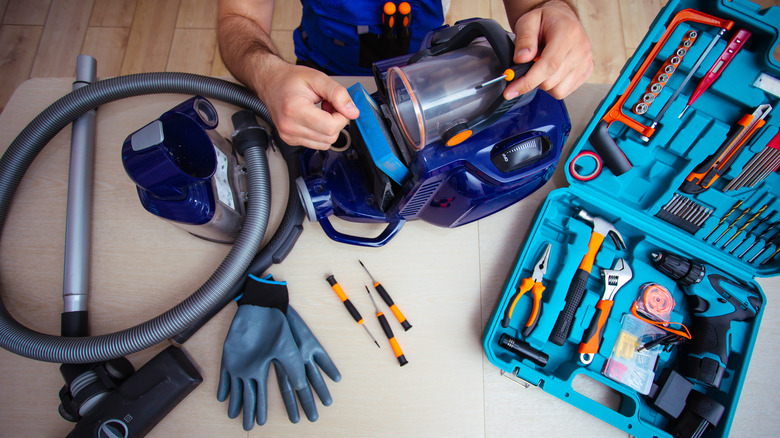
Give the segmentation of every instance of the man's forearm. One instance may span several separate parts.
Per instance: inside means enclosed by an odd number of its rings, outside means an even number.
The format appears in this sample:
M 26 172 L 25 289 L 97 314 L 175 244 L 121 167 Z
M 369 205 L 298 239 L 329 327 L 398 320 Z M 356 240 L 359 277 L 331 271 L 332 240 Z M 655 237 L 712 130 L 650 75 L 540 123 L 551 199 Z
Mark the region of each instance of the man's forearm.
M 576 15 L 577 11 L 571 0 L 504 0 L 505 9 L 510 26 L 512 28 L 520 17 L 528 12 L 541 6 L 546 3 L 559 2 L 568 6 Z
M 250 19 L 239 15 L 227 15 L 219 17 L 218 30 L 218 40 L 222 59 L 225 65 L 235 78 L 246 85 L 254 88 L 258 88 L 255 79 L 264 68 L 270 67 L 270 64 L 281 61 L 276 48 L 271 39 L 269 34 L 256 23 Z

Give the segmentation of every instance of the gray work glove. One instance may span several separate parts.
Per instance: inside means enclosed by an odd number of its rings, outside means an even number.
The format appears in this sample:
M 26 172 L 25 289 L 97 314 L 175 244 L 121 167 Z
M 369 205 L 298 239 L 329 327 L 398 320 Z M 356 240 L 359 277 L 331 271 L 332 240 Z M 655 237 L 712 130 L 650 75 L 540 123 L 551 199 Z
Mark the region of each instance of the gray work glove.
M 266 279 L 250 276 L 224 343 L 217 397 L 220 402 L 225 400 L 229 395 L 228 416 L 236 419 L 243 405 L 243 428 L 248 431 L 252 429 L 256 420 L 262 426 L 267 421 L 267 406 L 266 389 L 270 366 L 272 360 L 278 376 L 283 374 L 290 386 L 296 390 L 302 390 L 308 387 L 304 362 L 285 315 L 288 301 L 286 284 Z
M 326 384 L 318 368 L 322 369 L 328 377 L 335 382 L 340 381 L 341 375 L 332 360 L 301 317 L 292 307 L 288 307 L 287 316 L 288 323 L 305 365 L 306 374 L 309 384 L 302 389 L 294 391 L 290 380 L 283 370 L 277 370 L 277 377 L 282 396 L 291 422 L 297 423 L 300 418 L 296 394 L 308 420 L 313 422 L 319 419 L 315 401 L 312 392 L 312 387 L 325 407 L 332 404 L 332 399 Z

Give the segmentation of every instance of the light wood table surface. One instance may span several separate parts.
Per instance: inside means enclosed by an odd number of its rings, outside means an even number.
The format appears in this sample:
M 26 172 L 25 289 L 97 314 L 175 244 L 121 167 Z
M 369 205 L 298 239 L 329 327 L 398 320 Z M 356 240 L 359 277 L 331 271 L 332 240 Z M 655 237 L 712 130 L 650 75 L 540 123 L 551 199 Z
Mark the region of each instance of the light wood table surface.
M 223 310 L 183 346 L 200 368 L 205 381 L 153 430 L 150 436 L 298 436 L 457 437 L 626 436 L 623 432 L 534 387 L 525 389 L 502 377 L 482 352 L 481 335 L 538 207 L 551 189 L 566 185 L 561 164 L 549 184 L 520 203 L 481 221 L 454 229 L 439 228 L 419 221 L 409 222 L 389 244 L 379 249 L 359 248 L 330 241 L 317 224 L 306 222 L 300 239 L 285 261 L 269 271 L 288 283 L 292 303 L 332 357 L 344 377 L 339 383 L 327 382 L 334 401 L 328 408 L 318 403 L 319 421 L 289 423 L 273 376 L 269 382 L 269 422 L 245 433 L 240 419 L 227 419 L 227 404 L 215 400 L 223 344 L 235 307 Z M 100 335 L 141 323 L 178 303 L 206 281 L 230 247 L 203 241 L 147 213 L 140 204 L 134 186 L 121 167 L 120 148 L 125 137 L 180 102 L 187 96 L 162 95 L 133 98 L 98 109 L 89 308 L 92 332 Z M 19 322 L 37 331 L 59 334 L 67 178 L 70 129 L 64 129 L 39 155 L 23 180 L 12 205 L 0 244 L 0 288 L 5 305 Z M 53 437 L 66 435 L 73 426 L 58 416 L 58 392 L 63 383 L 56 364 L 37 362 L 0 349 L 0 437 Z M 780 311 L 772 302 L 780 280 L 759 279 L 767 297 L 763 321 L 732 430 L 732 436 L 773 436 L 780 428 L 777 372 Z M 0 117 L 0 143 L 3 148 L 44 108 L 71 89 L 72 78 L 31 79 L 19 87 Z M 410 363 L 399 368 L 381 331 L 363 285 L 370 281 L 359 264 L 359 258 L 385 286 L 414 327 L 407 333 L 389 316 L 392 327 Z M 567 148 L 577 139 L 608 87 L 587 84 L 566 100 L 574 126 Z M 324 279 L 333 273 L 366 319 L 366 324 L 383 347 L 379 350 L 349 316 Z M 276 154 L 271 156 L 274 207 L 272 227 L 278 222 L 288 187 L 283 164 Z M 137 369 L 166 346 L 160 345 L 128 357 Z M 214 101 L 221 115 L 220 133 L 230 134 L 229 118 L 235 108 Z

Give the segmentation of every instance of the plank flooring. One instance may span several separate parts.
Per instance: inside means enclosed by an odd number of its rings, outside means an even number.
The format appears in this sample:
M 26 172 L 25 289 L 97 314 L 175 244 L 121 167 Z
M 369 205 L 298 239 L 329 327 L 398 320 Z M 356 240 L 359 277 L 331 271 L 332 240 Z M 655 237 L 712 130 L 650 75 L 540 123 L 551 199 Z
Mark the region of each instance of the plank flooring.
M 0 111 L 18 85 L 31 77 L 73 77 L 75 70 L 76 55 L 83 53 L 94 56 L 98 61 L 98 76 L 102 78 L 133 73 L 157 71 L 183 71 L 208 75 L 222 76 L 230 75 L 221 60 L 216 42 L 216 14 L 217 0 L 0 0 Z M 593 46 L 595 68 L 589 82 L 610 84 L 615 80 L 622 66 L 638 45 L 651 22 L 666 0 L 574 0 Z M 285 59 L 294 60 L 292 32 L 299 23 L 301 12 L 300 0 L 277 0 L 274 12 L 272 37 Z M 452 23 L 459 19 L 478 16 L 494 18 L 504 26 L 508 26 L 501 0 L 453 0 L 445 21 Z M 780 0 L 756 0 L 761 6 L 780 5 Z

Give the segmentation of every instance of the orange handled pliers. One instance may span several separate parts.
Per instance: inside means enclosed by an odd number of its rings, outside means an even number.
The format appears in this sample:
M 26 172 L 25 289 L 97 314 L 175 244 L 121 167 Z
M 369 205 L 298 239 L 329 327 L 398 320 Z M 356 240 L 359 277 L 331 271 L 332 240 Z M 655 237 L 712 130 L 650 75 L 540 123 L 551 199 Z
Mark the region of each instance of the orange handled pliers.
M 535 328 L 539 319 L 541 308 L 541 298 L 545 287 L 542 282 L 544 275 L 546 274 L 552 245 L 548 242 L 543 254 L 534 267 L 531 277 L 527 277 L 521 280 L 517 291 L 512 298 L 505 312 L 504 318 L 502 321 L 502 327 L 508 327 L 515 307 L 518 301 L 529 290 L 532 294 L 533 303 L 531 313 L 522 332 L 522 336 L 527 338 Z

